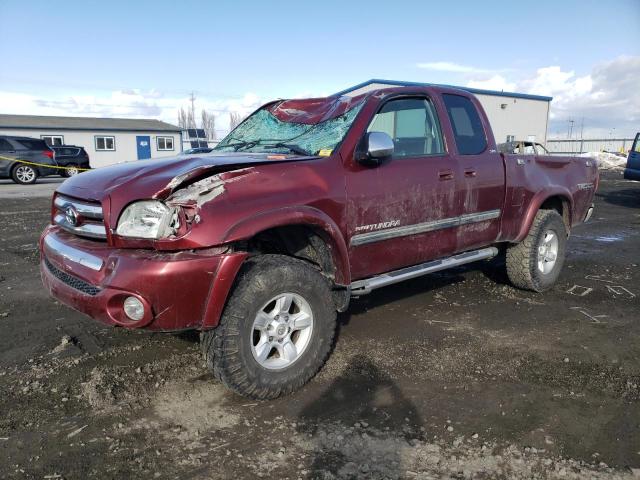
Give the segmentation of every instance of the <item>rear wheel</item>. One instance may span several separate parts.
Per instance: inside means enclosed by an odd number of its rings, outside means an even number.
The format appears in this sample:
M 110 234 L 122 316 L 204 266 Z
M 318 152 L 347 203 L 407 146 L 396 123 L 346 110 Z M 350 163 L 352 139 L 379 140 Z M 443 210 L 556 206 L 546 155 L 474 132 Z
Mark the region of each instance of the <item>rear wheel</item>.
M 35 183 L 38 177 L 38 172 L 33 166 L 24 164 L 18 164 L 12 168 L 11 175 L 13 181 L 19 184 L 31 184 Z
M 80 173 L 80 171 L 77 165 L 68 165 L 63 171 L 62 176 L 66 177 L 68 178 L 76 175 Z
M 229 298 L 218 327 L 201 335 L 201 346 L 207 363 L 216 377 L 230 389 L 244 396 L 256 399 L 270 399 L 293 392 L 313 377 L 325 362 L 330 350 L 335 330 L 336 314 L 329 283 L 316 269 L 304 261 L 281 255 L 263 255 L 250 260 L 245 265 Z
M 558 278 L 564 262 L 567 237 L 566 227 L 561 216 L 554 210 L 538 210 L 527 237 L 520 243 L 507 248 L 506 261 L 507 273 L 510 280 L 514 285 L 520 288 L 541 292 L 550 289 Z

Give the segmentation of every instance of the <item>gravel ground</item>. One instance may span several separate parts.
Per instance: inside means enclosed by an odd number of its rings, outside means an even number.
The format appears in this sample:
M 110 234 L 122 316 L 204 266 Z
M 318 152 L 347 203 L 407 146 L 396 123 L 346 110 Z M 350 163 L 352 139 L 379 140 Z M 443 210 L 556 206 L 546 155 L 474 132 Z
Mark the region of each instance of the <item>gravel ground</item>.
M 271 402 L 255 403 L 231 394 L 213 380 L 200 359 L 196 334 L 158 334 L 107 328 L 51 300 L 42 289 L 38 271 L 37 237 L 48 221 L 48 199 L 22 190 L 3 196 L 0 229 L 0 478 L 170 478 L 193 479 L 220 478 L 410 478 L 640 478 L 640 184 L 622 180 L 618 173 L 605 173 L 597 198 L 594 220 L 572 232 L 566 266 L 555 289 L 542 295 L 510 288 L 497 260 L 445 272 L 383 289 L 353 302 L 350 312 L 341 316 L 336 347 L 324 370 L 299 393 Z

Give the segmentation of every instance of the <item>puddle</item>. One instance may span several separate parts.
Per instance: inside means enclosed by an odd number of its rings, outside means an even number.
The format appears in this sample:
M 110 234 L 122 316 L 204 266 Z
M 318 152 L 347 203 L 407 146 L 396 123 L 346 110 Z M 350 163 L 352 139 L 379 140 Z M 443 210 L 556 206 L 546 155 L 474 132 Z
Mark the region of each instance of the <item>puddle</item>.
M 605 235 L 592 238 L 596 241 L 609 243 L 621 241 L 624 239 L 624 235 Z
M 599 242 L 608 243 L 613 243 L 623 241 L 628 235 L 628 233 L 614 233 L 616 234 L 594 235 L 573 235 L 574 238 L 579 238 L 585 240 L 591 240 Z

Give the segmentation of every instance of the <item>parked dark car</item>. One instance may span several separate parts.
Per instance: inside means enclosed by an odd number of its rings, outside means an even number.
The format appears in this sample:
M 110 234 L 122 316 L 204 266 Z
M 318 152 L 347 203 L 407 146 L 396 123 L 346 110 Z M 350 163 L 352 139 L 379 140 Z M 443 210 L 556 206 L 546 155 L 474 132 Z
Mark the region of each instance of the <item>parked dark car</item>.
M 50 147 L 55 151 L 55 160 L 60 165 L 68 168 L 60 171 L 61 176 L 70 177 L 76 175 L 82 171 L 81 169 L 90 169 L 89 156 L 83 147 L 74 145 L 58 145 Z
M 205 153 L 209 153 L 213 151 L 213 147 L 196 147 L 183 151 L 182 154 L 183 155 L 200 154 Z
M 630 151 L 627 159 L 627 163 L 626 167 L 624 171 L 624 178 L 626 179 L 640 181 L 640 133 L 637 133 L 632 147 Z
M 55 168 L 47 168 L 46 165 L 57 166 L 54 156 L 54 151 L 46 144 L 44 140 L 26 137 L 0 135 L 0 158 L 0 174 L 0 178 L 10 178 L 15 182 L 21 184 L 31 184 L 35 183 L 38 177 L 50 175 L 59 174 L 59 170 Z M 23 160 L 31 163 L 24 163 L 8 160 L 6 158 Z

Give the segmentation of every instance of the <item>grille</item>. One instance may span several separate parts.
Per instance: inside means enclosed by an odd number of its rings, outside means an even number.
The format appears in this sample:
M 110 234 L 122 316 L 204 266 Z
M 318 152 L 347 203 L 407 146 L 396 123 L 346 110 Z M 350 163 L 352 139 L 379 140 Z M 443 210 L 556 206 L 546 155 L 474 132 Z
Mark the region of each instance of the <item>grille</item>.
M 99 204 L 92 202 L 77 200 L 58 194 L 54 201 L 55 212 L 54 214 L 53 223 L 58 225 L 65 230 L 77 235 L 97 239 L 103 240 L 107 237 L 105 225 L 104 225 L 102 208 Z
M 45 257 L 45 264 L 50 272 L 59 280 L 69 286 L 81 292 L 91 296 L 95 296 L 100 292 L 99 288 L 94 286 L 67 273 L 62 271 L 56 267 Z

